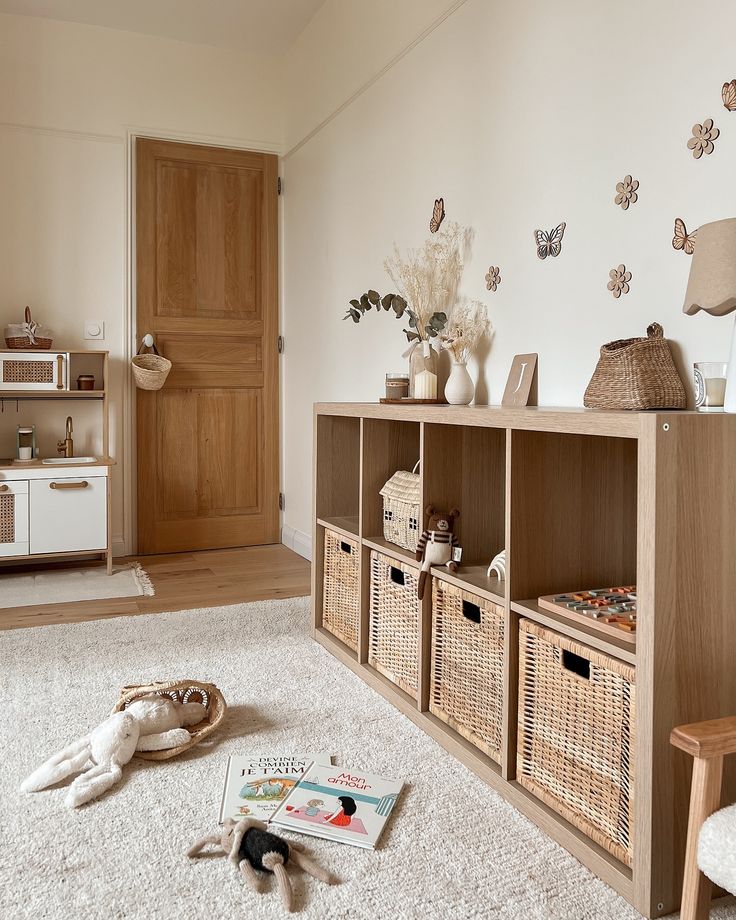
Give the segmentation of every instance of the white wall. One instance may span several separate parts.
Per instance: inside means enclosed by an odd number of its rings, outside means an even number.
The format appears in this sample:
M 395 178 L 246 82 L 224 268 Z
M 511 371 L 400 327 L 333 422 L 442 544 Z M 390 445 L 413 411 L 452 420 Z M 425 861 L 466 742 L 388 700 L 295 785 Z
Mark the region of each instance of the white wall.
M 159 135 L 273 151 L 281 150 L 283 113 L 279 61 L 244 57 L 234 52 L 95 27 L 0 14 L 0 326 L 21 316 L 26 302 L 32 306 L 35 316 L 54 329 L 58 346 L 85 347 L 82 337 L 84 318 L 103 319 L 106 324 L 106 343 L 112 358 L 113 454 L 119 463 L 114 471 L 113 535 L 116 553 L 130 548 L 134 505 L 131 477 L 133 462 L 130 437 L 131 407 L 124 401 L 129 343 L 124 322 L 128 294 L 127 139 L 130 133 Z M 41 440 L 53 450 L 69 407 L 55 411 L 26 403 L 21 414 L 26 421 L 39 423 Z M 74 404 L 76 453 L 92 441 L 93 415 Z M 8 456 L 13 449 L 15 426 L 20 422 L 14 408 L 0 417 L 0 456 Z
M 402 369 L 400 325 L 386 315 L 370 315 L 358 326 L 340 321 L 347 300 L 371 286 L 384 291 L 390 283 L 381 266 L 393 243 L 416 246 L 425 237 L 433 198 L 444 195 L 448 218 L 475 229 L 473 256 L 465 271 L 464 293 L 487 301 L 496 336 L 482 373 L 491 404 L 499 402 L 513 354 L 539 351 L 539 403 L 578 406 L 603 341 L 644 333 L 647 323 L 657 319 L 681 348 L 683 361 L 726 360 L 732 320 L 681 314 L 690 260 L 671 248 L 673 219 L 681 215 L 689 228 L 734 214 L 736 117 L 721 106 L 720 85 L 736 75 L 733 53 L 736 7 L 728 0 L 698 4 L 624 0 L 614 6 L 573 0 L 517 0 L 513 3 L 468 0 L 341 112 L 285 160 L 285 330 L 284 449 L 287 529 L 310 533 L 312 402 L 323 400 L 375 400 L 381 392 L 384 372 Z M 686 147 L 692 125 L 710 116 L 722 130 L 714 155 L 695 161 Z M 543 262 L 535 257 L 533 229 L 549 229 L 564 219 L 568 223 L 561 257 Z M 629 172 L 641 182 L 639 202 L 624 212 L 614 205 L 615 183 Z M 609 269 L 622 262 L 632 271 L 631 293 L 616 301 L 606 289 Z M 484 276 L 489 264 L 500 265 L 503 280 L 497 294 L 485 291 Z M 310 52 L 318 59 L 328 58 L 340 37 L 325 31 L 325 45 Z

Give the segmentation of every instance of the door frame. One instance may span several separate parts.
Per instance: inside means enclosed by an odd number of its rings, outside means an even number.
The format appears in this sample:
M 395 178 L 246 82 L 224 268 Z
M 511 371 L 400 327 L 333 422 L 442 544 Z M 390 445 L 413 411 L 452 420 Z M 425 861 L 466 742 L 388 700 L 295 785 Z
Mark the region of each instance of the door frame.
M 121 404 L 123 441 L 115 450 L 118 455 L 122 454 L 123 492 L 123 553 L 134 556 L 138 550 L 137 496 L 137 436 L 136 389 L 130 365 L 131 358 L 136 354 L 138 333 L 136 319 L 137 315 L 136 237 L 136 142 L 139 137 L 197 145 L 242 150 L 247 152 L 276 154 L 278 158 L 277 171 L 281 176 L 283 163 L 283 146 L 242 138 L 229 138 L 128 126 L 125 133 L 125 241 L 123 347 L 124 375 Z M 276 332 L 279 336 L 283 327 L 284 306 L 283 301 L 283 200 L 280 194 L 277 203 L 277 306 Z M 282 491 L 283 475 L 283 378 L 282 361 L 278 361 L 278 421 L 279 491 Z M 283 511 L 279 510 L 280 529 L 283 529 Z

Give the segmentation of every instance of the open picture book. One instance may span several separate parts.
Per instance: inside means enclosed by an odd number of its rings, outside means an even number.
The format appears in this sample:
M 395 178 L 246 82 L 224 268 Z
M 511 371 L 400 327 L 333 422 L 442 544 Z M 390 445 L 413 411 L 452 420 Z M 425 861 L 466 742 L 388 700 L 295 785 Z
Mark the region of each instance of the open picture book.
M 277 807 L 271 818 L 271 824 L 280 828 L 369 849 L 375 848 L 403 786 L 402 782 L 330 765 L 326 762 L 313 762 Z

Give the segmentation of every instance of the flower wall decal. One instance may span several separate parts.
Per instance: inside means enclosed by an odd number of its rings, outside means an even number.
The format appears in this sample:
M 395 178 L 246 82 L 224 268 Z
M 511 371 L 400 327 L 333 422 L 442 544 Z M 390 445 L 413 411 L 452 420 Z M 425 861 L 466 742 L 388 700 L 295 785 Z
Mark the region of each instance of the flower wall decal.
M 714 147 L 714 142 L 719 136 L 720 132 L 718 128 L 714 126 L 713 118 L 708 118 L 701 124 L 697 123 L 693 125 L 692 132 L 692 137 L 687 141 L 687 146 L 692 152 L 694 158 L 699 159 L 704 153 L 708 155 L 712 154 Z
M 614 298 L 619 298 L 622 294 L 627 294 L 630 289 L 629 283 L 632 277 L 631 272 L 627 271 L 624 264 L 619 264 L 618 267 L 610 270 L 609 275 L 610 280 L 607 285 L 608 290 L 613 294 Z
M 730 112 L 736 111 L 736 79 L 734 79 L 729 82 L 724 83 L 722 87 L 722 98 L 724 106 Z
M 501 282 L 500 268 L 496 266 L 490 266 L 488 272 L 485 276 L 487 290 L 496 291 Z
M 626 175 L 623 180 L 616 184 L 616 195 L 614 199 L 615 203 L 620 206 L 623 210 L 627 210 L 630 204 L 636 203 L 638 199 L 637 189 L 639 188 L 639 181 L 632 178 L 632 175 Z

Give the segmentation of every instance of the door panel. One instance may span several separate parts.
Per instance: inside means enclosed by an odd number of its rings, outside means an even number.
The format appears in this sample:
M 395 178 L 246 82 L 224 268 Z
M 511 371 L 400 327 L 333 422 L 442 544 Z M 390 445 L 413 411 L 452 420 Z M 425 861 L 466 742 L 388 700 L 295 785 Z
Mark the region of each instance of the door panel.
M 167 552 L 278 541 L 278 441 L 276 156 L 142 139 L 137 143 L 137 333 L 153 333 L 160 351 L 174 363 L 163 390 L 156 392 L 137 391 L 138 429 L 138 552 Z

